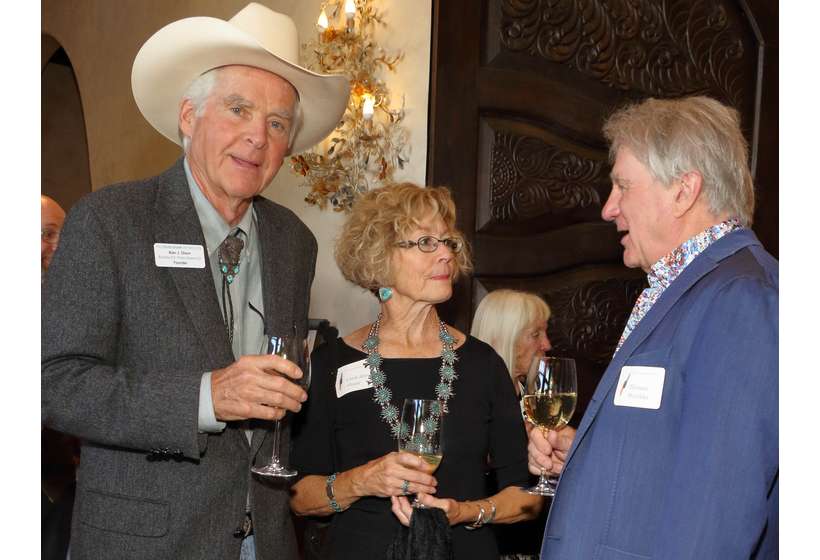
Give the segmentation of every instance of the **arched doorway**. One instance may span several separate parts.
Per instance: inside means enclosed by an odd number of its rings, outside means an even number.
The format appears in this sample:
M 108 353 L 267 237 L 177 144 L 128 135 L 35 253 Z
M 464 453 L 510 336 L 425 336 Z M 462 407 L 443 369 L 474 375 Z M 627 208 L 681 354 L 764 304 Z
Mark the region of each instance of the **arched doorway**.
M 41 72 L 41 193 L 53 197 L 66 211 L 83 195 L 91 191 L 89 159 L 86 130 L 80 93 L 72 64 L 67 53 L 51 35 L 42 36 L 41 51 L 43 56 Z
M 66 52 L 53 37 L 43 34 L 41 48 L 41 193 L 52 197 L 67 211 L 82 196 L 91 191 L 90 172 L 86 130 L 79 90 L 72 65 Z M 41 507 L 42 511 L 41 538 L 42 558 L 65 558 L 69 544 L 75 486 L 75 466 L 78 456 L 78 445 L 72 437 L 44 428 L 41 432 Z

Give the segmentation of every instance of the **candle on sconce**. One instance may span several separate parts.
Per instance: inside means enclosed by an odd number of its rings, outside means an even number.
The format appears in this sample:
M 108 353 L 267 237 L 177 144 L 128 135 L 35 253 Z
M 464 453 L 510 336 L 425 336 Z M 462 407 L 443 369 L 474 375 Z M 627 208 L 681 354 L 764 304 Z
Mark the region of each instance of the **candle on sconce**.
M 324 7 L 321 12 L 317 21 L 317 26 L 320 32 L 321 33 L 327 30 L 329 26 L 329 21 L 326 13 Z
M 350 33 L 353 29 L 355 24 L 355 20 L 356 8 L 354 0 L 346 0 L 344 5 L 344 9 L 346 20 L 346 28 Z
M 368 121 L 372 119 L 374 112 L 375 98 L 372 94 L 366 93 L 362 95 L 362 115 L 364 119 Z
M 351 83 L 350 98 L 334 132 L 309 154 L 290 157 L 291 170 L 303 178 L 303 185 L 311 189 L 304 201 L 320 208 L 348 211 L 363 192 L 394 182 L 393 174 L 408 162 L 410 130 L 403 126 L 405 107 L 403 95 L 401 108 L 391 109 L 391 93 L 386 84 L 378 79 L 380 71 L 392 71 L 403 57 L 402 51 L 391 52 L 381 47 L 374 35 L 384 24 L 381 11 L 374 7 L 380 0 L 322 0 L 315 4 L 314 36 L 303 47 L 304 55 L 310 62 L 309 69 L 324 74 L 343 74 Z

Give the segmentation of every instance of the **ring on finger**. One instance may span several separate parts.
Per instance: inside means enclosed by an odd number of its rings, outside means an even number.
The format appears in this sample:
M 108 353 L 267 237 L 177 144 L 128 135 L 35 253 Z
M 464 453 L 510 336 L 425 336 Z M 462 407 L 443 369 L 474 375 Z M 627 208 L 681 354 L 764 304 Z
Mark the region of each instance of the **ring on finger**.
M 409 487 L 410 483 L 408 480 L 404 480 L 401 487 L 401 491 L 403 495 L 407 495 L 409 492 Z

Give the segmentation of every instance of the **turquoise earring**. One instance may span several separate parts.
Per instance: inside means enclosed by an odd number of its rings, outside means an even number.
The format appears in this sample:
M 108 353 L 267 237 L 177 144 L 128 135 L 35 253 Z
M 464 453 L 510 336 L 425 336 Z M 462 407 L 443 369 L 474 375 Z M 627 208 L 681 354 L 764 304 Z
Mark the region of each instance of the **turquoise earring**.
M 381 302 L 385 302 L 389 300 L 392 296 L 392 289 L 388 287 L 380 287 L 378 290 L 378 296 Z

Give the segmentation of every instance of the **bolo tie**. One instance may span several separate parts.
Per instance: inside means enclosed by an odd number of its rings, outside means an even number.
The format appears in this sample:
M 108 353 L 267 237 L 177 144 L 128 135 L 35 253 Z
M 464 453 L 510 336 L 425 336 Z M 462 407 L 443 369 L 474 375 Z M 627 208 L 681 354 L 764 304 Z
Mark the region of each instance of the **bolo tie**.
M 223 319 L 228 336 L 230 344 L 233 345 L 234 325 L 234 313 L 230 289 L 230 286 L 234 281 L 240 270 L 240 255 L 244 245 L 243 239 L 239 238 L 239 234 L 242 230 L 237 228 L 234 233 L 228 236 L 218 248 L 219 267 L 222 274 L 222 305 Z

